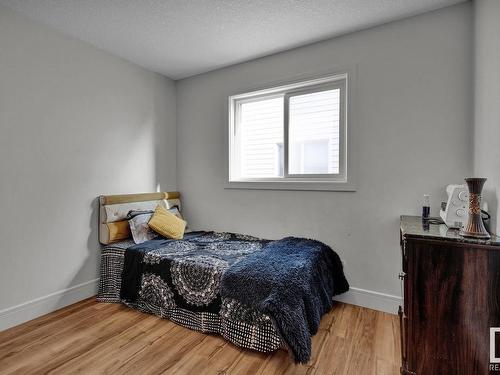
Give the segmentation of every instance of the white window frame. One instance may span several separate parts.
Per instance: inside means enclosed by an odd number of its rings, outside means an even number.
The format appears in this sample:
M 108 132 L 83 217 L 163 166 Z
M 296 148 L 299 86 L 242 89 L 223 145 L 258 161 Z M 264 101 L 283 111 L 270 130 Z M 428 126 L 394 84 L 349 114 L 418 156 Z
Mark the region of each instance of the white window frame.
M 352 133 L 351 129 L 352 97 L 353 74 L 348 70 L 343 72 L 305 80 L 298 80 L 292 83 L 283 84 L 235 95 L 229 96 L 228 109 L 229 114 L 228 139 L 228 176 L 225 188 L 261 189 L 298 190 L 322 190 L 355 191 L 354 172 L 352 157 Z M 288 174 L 289 146 L 289 99 L 293 96 L 340 88 L 340 108 L 339 135 L 340 139 L 339 148 L 339 174 Z M 240 164 L 239 158 L 241 154 L 238 148 L 241 142 L 238 140 L 237 117 L 241 111 L 237 108 L 242 104 L 264 98 L 284 97 L 284 177 L 260 178 L 244 178 L 240 176 L 239 171 Z

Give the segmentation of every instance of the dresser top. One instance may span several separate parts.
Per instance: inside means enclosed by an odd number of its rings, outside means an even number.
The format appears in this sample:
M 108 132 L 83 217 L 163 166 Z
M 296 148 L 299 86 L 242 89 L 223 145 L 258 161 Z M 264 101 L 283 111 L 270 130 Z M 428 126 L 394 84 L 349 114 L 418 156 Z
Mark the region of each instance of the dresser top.
M 410 216 L 402 215 L 400 220 L 400 226 L 402 235 L 407 238 L 419 238 L 432 239 L 445 240 L 464 243 L 496 246 L 500 246 L 500 237 L 492 235 L 491 239 L 485 240 L 466 238 L 459 235 L 459 230 L 449 228 L 444 224 L 429 224 L 428 228 L 425 228 L 423 224 L 420 216 Z

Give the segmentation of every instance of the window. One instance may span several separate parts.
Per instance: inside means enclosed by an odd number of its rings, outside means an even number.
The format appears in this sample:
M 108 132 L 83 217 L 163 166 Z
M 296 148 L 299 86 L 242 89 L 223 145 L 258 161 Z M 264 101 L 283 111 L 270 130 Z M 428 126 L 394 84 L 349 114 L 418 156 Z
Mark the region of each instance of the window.
M 348 186 L 347 161 L 347 102 L 346 98 L 347 84 L 347 74 L 341 74 L 233 96 L 229 98 L 229 187 L 310 189 L 315 190 L 342 190 L 341 185 Z

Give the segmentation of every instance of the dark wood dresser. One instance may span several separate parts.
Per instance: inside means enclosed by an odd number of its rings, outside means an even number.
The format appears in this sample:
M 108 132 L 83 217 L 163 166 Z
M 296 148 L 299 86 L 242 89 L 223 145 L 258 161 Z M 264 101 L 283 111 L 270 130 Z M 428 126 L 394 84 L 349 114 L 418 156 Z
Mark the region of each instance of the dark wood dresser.
M 399 276 L 403 283 L 404 306 L 400 307 L 402 364 L 401 374 L 429 375 L 464 374 L 472 375 L 493 374 L 500 374 L 500 365 L 490 364 L 490 327 L 500 327 L 500 237 L 493 237 L 489 241 L 465 239 L 459 236 L 457 230 L 448 229 L 445 224 L 424 226 L 420 217 L 410 216 L 401 216 L 401 229 L 402 272 Z M 496 354 L 500 357 L 500 334 L 496 334 Z

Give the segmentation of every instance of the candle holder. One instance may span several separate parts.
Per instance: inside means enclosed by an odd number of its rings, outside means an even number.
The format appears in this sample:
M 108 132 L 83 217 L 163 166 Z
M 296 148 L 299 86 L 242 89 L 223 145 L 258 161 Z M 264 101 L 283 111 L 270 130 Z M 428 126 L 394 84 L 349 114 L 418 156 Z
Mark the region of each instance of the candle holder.
M 481 195 L 484 183 L 488 179 L 484 178 L 466 178 L 465 180 L 468 186 L 469 194 L 469 211 L 468 222 L 466 226 L 459 231 L 461 236 L 482 239 L 490 239 L 490 234 L 486 230 L 483 223 L 481 215 Z

